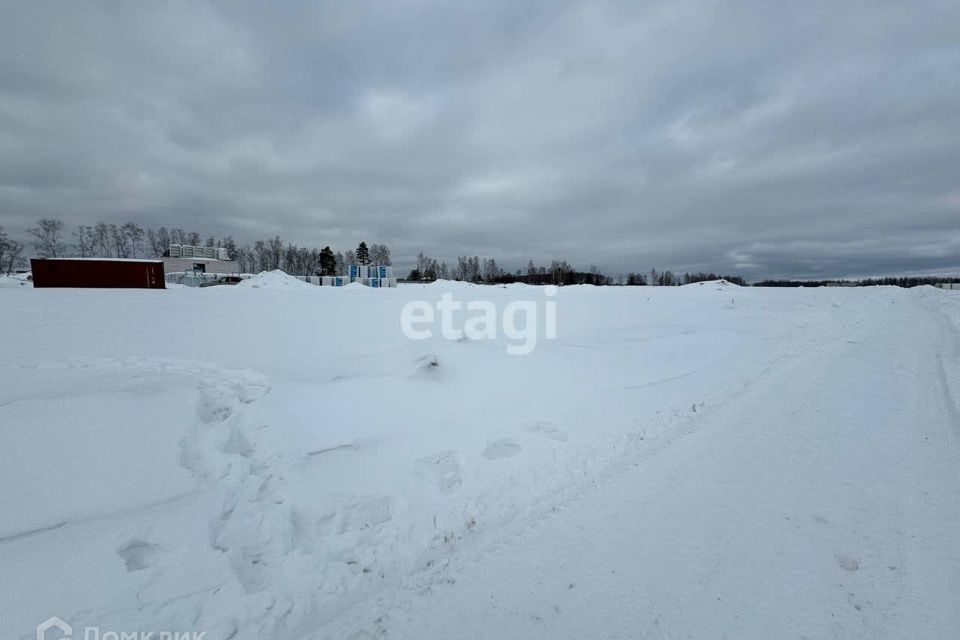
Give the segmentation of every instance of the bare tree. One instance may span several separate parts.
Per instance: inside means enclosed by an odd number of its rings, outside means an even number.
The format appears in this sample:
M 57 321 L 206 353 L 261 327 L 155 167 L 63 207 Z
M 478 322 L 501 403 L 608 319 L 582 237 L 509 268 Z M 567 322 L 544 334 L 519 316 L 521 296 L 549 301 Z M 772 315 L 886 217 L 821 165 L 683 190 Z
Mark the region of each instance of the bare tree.
M 152 256 L 156 258 L 161 257 L 169 249 L 169 245 L 172 243 L 170 233 L 166 228 L 162 226 L 155 231 L 153 229 L 149 229 L 146 234 L 147 238 L 147 244 Z
M 39 257 L 48 258 L 64 257 L 66 253 L 66 245 L 63 239 L 63 230 L 64 224 L 61 220 L 46 218 L 39 221 L 36 227 L 31 228 L 27 231 L 34 237 L 33 245 Z
M 261 240 L 255 242 L 253 250 L 254 258 L 254 266 L 252 271 L 263 271 L 268 269 L 268 265 L 270 262 L 269 255 L 269 251 L 265 242 Z
M 255 259 L 253 251 L 250 247 L 245 246 L 236 249 L 234 253 L 230 256 L 238 262 L 238 269 L 240 273 L 249 273 L 255 271 Z
M 123 227 L 119 227 L 113 223 L 108 225 L 110 241 L 115 258 L 130 258 L 130 248 L 128 239 Z
M 142 250 L 144 242 L 144 230 L 138 225 L 132 221 L 123 225 L 122 230 L 124 236 L 130 253 L 130 257 L 136 258 L 139 252 Z
M 418 279 L 433 281 L 439 278 L 444 278 L 445 276 L 441 274 L 441 268 L 437 260 L 429 257 L 420 250 L 417 257 L 417 262 L 414 271 Z
M 94 255 L 98 255 L 104 257 L 113 257 L 109 226 L 106 223 L 98 222 L 93 229 L 93 251 Z
M 295 275 L 303 275 L 299 257 L 299 250 L 297 246 L 289 243 L 284 251 L 283 260 L 283 265 L 287 273 Z
M 457 265 L 454 267 L 452 277 L 456 280 L 460 280 L 470 282 L 479 282 L 481 275 L 480 259 L 476 256 L 472 257 L 462 256 L 457 258 Z
M 430 259 L 422 250 L 417 254 L 416 270 L 422 278 L 429 266 Z
M 392 265 L 391 257 L 389 248 L 383 244 L 371 244 L 369 247 L 369 253 L 371 264 L 387 266 Z
M 457 264 L 453 267 L 452 278 L 455 280 L 464 281 L 468 279 L 469 263 L 469 258 L 466 256 L 461 256 L 457 258 Z
M 0 226 L 0 274 L 5 273 L 6 272 L 4 268 L 10 246 L 11 241 L 4 230 L 2 226 Z
M 675 276 L 672 271 L 668 270 L 663 272 L 659 275 L 659 280 L 658 282 L 659 286 L 674 286 L 677 284 L 677 280 Z
M 8 255 L 6 262 L 5 269 L 7 273 L 11 273 L 20 265 L 23 260 L 23 255 L 24 245 L 20 242 L 13 240 L 11 240 L 8 247 Z M 4 267 L 0 267 L 0 271 L 4 269 Z
M 82 257 L 91 257 L 95 254 L 94 247 L 94 239 L 93 230 L 90 226 L 84 225 L 79 225 L 76 232 L 72 233 L 76 239 L 75 246 L 75 253 Z
M 483 278 L 485 282 L 495 282 L 503 273 L 493 258 L 483 260 Z
M 284 247 L 283 242 L 278 235 L 267 241 L 268 257 L 268 264 L 265 270 L 276 270 L 281 269 L 283 256 L 284 256 Z
M 15 268 L 21 259 L 23 248 L 22 243 L 10 239 L 0 226 L 0 273 L 11 273 Z
M 220 241 L 218 245 L 226 249 L 229 258 L 235 259 L 238 252 L 238 248 L 236 243 L 231 235 L 228 235 Z

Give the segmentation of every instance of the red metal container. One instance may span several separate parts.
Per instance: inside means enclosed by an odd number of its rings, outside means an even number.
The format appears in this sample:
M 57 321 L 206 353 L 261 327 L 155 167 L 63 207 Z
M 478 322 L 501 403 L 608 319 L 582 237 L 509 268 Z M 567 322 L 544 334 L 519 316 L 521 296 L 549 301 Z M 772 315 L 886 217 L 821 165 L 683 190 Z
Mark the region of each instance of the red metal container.
M 104 259 L 97 258 L 91 259 L 54 259 L 32 258 L 31 262 L 33 282 L 33 287 L 129 288 L 165 289 L 164 266 L 162 261 L 146 260 Z

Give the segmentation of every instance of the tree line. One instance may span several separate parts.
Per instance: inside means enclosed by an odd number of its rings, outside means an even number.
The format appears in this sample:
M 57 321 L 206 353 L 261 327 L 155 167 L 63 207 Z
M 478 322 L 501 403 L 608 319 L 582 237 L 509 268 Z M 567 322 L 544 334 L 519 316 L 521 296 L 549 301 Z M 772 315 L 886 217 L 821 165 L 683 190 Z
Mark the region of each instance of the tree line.
M 439 261 L 420 251 L 417 257 L 416 264 L 409 274 L 406 280 L 431 282 L 439 279 L 491 284 L 521 283 L 535 285 L 564 285 L 587 284 L 599 286 L 676 286 L 704 281 L 717 280 L 722 278 L 745 287 L 747 283 L 744 278 L 734 275 L 719 276 L 712 273 L 701 272 L 678 275 L 669 270 L 660 272 L 653 268 L 649 274 L 634 272 L 612 276 L 601 273 L 594 264 L 585 271 L 578 270 L 564 260 L 552 260 L 548 266 L 537 265 L 530 259 L 525 269 L 507 270 L 501 268 L 493 258 L 483 259 L 477 256 L 459 256 L 454 264 Z
M 47 258 L 71 257 L 136 258 L 159 258 L 166 255 L 171 244 L 224 248 L 241 273 L 281 270 L 294 275 L 345 275 L 348 265 L 392 265 L 390 249 L 384 244 L 361 242 L 355 250 L 335 251 L 328 246 L 322 248 L 306 247 L 284 241 L 278 236 L 239 246 L 231 235 L 205 238 L 198 232 L 166 227 L 144 228 L 132 221 L 121 224 L 98 222 L 92 225 L 81 224 L 68 231 L 62 219 L 44 218 L 28 230 L 36 256 Z M 652 269 L 649 273 L 632 272 L 615 276 L 602 273 L 592 264 L 585 270 L 577 269 L 565 260 L 553 260 L 547 265 L 538 265 L 529 259 L 525 268 L 505 269 L 492 258 L 462 255 L 450 264 L 432 258 L 421 251 L 407 279 L 413 281 L 456 280 L 476 283 L 499 284 L 522 283 L 534 285 L 673 286 L 723 278 L 736 284 L 747 285 L 743 277 L 702 272 L 677 274 L 672 271 Z M 24 245 L 8 238 L 0 227 L 0 272 L 9 272 L 24 265 Z
M 262 271 L 281 270 L 292 275 L 322 275 L 329 276 L 345 274 L 350 264 L 392 266 L 391 252 L 387 245 L 373 243 L 368 246 L 366 242 L 361 242 L 356 250 L 334 251 L 327 245 L 321 249 L 303 247 L 290 243 L 284 243 L 279 236 L 266 240 L 259 240 L 252 244 L 238 247 L 234 244 L 233 254 L 228 244 L 223 245 L 238 263 L 238 268 L 241 273 L 256 273 Z M 226 238 L 232 242 L 232 238 Z
M 579 272 L 565 261 L 552 261 L 549 267 L 535 266 L 532 260 L 528 262 L 526 270 L 518 269 L 511 271 L 502 268 L 493 258 L 483 259 L 477 256 L 459 256 L 454 263 L 449 265 L 445 262 L 440 262 L 421 251 L 417 257 L 415 266 L 409 273 L 407 280 L 412 281 L 431 282 L 437 280 L 452 280 L 476 283 L 499 284 L 507 284 L 519 282 L 530 284 L 555 284 L 559 285 L 574 284 L 612 284 L 612 279 L 598 272 L 594 266 L 589 272 Z
M 68 233 L 62 220 L 45 217 L 29 230 L 35 255 L 44 258 L 76 257 L 129 258 L 160 258 L 167 255 L 171 244 L 224 248 L 231 259 L 237 261 L 239 273 L 248 273 L 275 270 L 282 270 L 294 275 L 334 275 L 346 273 L 347 264 L 392 265 L 390 249 L 384 244 L 361 242 L 356 250 L 336 251 L 327 246 L 321 249 L 301 246 L 283 241 L 279 236 L 255 242 L 251 245 L 238 245 L 231 235 L 218 238 L 213 236 L 205 238 L 195 231 L 187 231 L 181 228 L 144 228 L 133 222 L 118 224 L 99 222 L 93 225 L 79 225 Z M 23 244 L 9 239 L 0 226 L 0 272 L 9 272 L 23 265 Z
M 842 286 L 860 287 L 871 286 L 895 286 L 905 288 L 911 288 L 919 286 L 932 286 L 937 284 L 956 283 L 960 282 L 960 278 L 956 277 L 936 276 L 906 276 L 900 277 L 868 278 L 852 280 L 764 280 L 753 285 L 759 287 L 809 287 Z

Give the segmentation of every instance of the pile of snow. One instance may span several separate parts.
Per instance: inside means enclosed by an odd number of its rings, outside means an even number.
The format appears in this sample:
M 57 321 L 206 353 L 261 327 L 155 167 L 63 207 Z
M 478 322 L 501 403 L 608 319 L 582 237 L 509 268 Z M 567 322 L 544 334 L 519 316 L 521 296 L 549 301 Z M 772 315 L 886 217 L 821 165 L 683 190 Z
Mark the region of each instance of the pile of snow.
M 469 282 L 453 280 L 438 279 L 423 286 L 430 288 L 447 290 L 468 289 L 477 287 L 478 285 Z
M 0 275 L 0 288 L 32 287 L 32 282 L 30 278 L 31 274 L 26 272 L 25 274 L 5 275 Z
M 735 287 L 739 288 L 739 286 L 724 279 L 717 279 L 719 280 L 708 281 L 704 281 L 682 285 L 685 287 L 691 287 L 712 286 L 720 289 L 728 287 Z
M 280 270 L 273 270 L 275 271 L 262 272 L 242 281 L 235 286 L 241 288 L 284 289 L 294 289 L 311 288 L 315 286 L 291 276 Z
M 653 638 L 665 628 L 679 637 L 786 635 L 830 620 L 843 638 L 905 618 L 904 635 L 944 637 L 960 623 L 960 612 L 947 601 L 960 590 L 956 561 L 956 482 L 956 326 L 960 297 L 893 290 L 741 290 L 735 307 L 705 289 L 593 287 L 556 292 L 559 339 L 541 342 L 529 356 L 508 356 L 504 331 L 487 341 L 404 338 L 398 320 L 406 301 L 436 301 L 450 289 L 458 301 L 489 300 L 501 311 L 513 302 L 544 300 L 540 287 L 474 287 L 447 282 L 397 289 L 395 295 L 303 295 L 284 290 L 314 287 L 276 271 L 257 275 L 210 305 L 195 303 L 211 290 L 1 290 L 0 300 L 0 472 L 0 637 L 33 638 L 37 624 L 56 614 L 75 629 L 203 631 L 207 640 L 312 638 L 589 637 L 588 624 L 616 636 L 607 622 L 634 615 L 631 634 Z M 602 536 L 612 557 L 590 566 L 584 561 Z M 598 491 L 614 506 L 592 519 L 586 512 Z M 791 617 L 763 628 L 743 626 L 762 614 Z M 475 577 L 498 559 L 526 566 Z M 525 626 L 579 624 L 578 633 Z M 569 546 L 554 547 L 550 533 L 573 536 Z M 923 420 L 916 420 L 907 396 L 924 405 Z M 623 486 L 626 471 L 650 474 Z M 522 594 L 498 600 L 497 590 Z

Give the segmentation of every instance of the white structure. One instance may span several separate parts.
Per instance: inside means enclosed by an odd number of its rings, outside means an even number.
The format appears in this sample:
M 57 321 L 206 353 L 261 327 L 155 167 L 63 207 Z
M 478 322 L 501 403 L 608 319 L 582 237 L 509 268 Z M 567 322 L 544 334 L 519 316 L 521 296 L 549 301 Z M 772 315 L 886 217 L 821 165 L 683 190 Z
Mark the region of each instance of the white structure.
M 315 285 L 340 287 L 355 282 L 374 288 L 388 288 L 397 286 L 397 279 L 390 277 L 381 277 L 321 276 L 293 276 L 300 280 Z M 363 273 L 374 273 L 374 267 L 370 267 Z M 354 270 L 353 273 L 360 273 L 360 270 Z M 358 266 L 354 264 L 351 269 Z M 389 269 L 393 270 L 389 267 L 385 268 Z
M 171 244 L 167 253 L 162 259 L 167 282 L 188 284 L 199 280 L 212 279 L 224 275 L 239 275 L 239 266 L 237 261 L 231 260 L 225 248 L 195 246 Z
M 225 261 L 231 261 L 226 248 L 217 247 L 206 247 L 186 245 L 171 244 L 168 251 L 169 258 L 198 258 Z
M 362 284 L 376 288 L 397 287 L 397 280 L 393 276 L 392 266 L 349 265 L 348 270 L 348 276 L 351 282 L 359 282 Z

